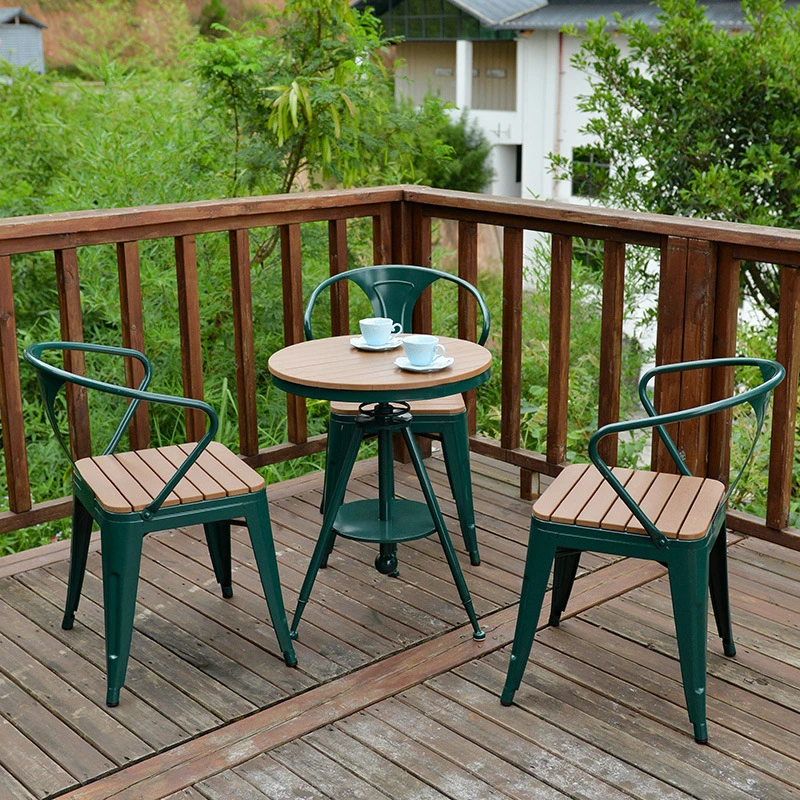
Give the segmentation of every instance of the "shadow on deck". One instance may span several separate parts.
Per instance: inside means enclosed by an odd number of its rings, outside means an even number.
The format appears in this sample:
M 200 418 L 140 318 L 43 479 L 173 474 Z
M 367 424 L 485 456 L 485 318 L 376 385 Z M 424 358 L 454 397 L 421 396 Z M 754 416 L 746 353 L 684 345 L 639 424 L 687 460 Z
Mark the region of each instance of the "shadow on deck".
M 130 668 L 119 708 L 106 709 L 99 556 L 93 551 L 74 631 L 59 629 L 69 552 L 62 543 L 0 560 L 0 798 L 38 797 L 227 800 L 231 798 L 639 798 L 800 798 L 800 554 L 756 540 L 736 540 L 729 550 L 737 658 L 725 659 L 714 635 L 709 637 L 709 747 L 694 744 L 683 701 L 666 578 L 658 565 L 586 555 L 563 625 L 538 635 L 524 683 L 510 709 L 498 703 L 516 614 L 530 511 L 516 495 L 516 475 L 501 464 L 473 456 L 476 509 L 483 564 L 471 568 L 465 555 L 441 462 L 431 458 L 430 467 L 487 639 L 475 643 L 437 541 L 431 538 L 400 546 L 400 578 L 381 577 L 372 567 L 373 547 L 339 539 L 328 569 L 321 572 L 299 630 L 297 670 L 285 667 L 279 655 L 244 530 L 234 533 L 234 598 L 220 598 L 199 530 L 180 530 L 151 535 L 145 544 Z M 291 614 L 319 526 L 320 475 L 270 487 L 271 511 L 286 606 Z M 374 461 L 359 463 L 351 494 L 374 496 L 377 484 Z M 420 495 L 407 469 L 398 468 L 398 494 Z

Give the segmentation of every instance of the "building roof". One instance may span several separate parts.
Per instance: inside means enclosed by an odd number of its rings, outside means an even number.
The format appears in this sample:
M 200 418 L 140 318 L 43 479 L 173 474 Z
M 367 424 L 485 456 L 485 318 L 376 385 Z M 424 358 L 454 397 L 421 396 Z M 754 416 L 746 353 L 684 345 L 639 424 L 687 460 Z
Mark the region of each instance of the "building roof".
M 0 7 L 0 24 L 8 24 L 15 23 L 30 24 L 40 28 L 45 28 L 48 26 L 23 11 L 22 7 L 18 6 L 16 7 Z
M 604 17 L 613 27 L 615 15 L 619 14 L 623 20 L 633 19 L 642 21 L 652 27 L 656 27 L 661 10 L 657 4 L 645 2 L 641 0 L 618 0 L 614 3 L 607 0 L 552 0 L 533 12 L 519 14 L 512 19 L 505 20 L 498 25 L 499 29 L 524 30 L 559 30 L 569 24 L 578 29 L 585 29 L 587 20 L 596 20 Z M 719 29 L 738 30 L 748 27 L 739 2 L 717 2 L 707 0 L 699 3 L 705 8 L 705 17 Z M 786 0 L 786 6 L 793 7 L 798 6 L 798 0 Z
M 613 28 L 615 24 L 615 14 L 619 13 L 623 20 L 638 19 L 653 27 L 658 25 L 657 15 L 662 12 L 657 4 L 642 0 L 554 0 L 480 0 L 447 0 L 454 6 L 477 19 L 483 27 L 494 30 L 522 31 L 527 30 L 559 30 L 570 24 L 579 30 L 586 29 L 587 20 L 606 19 Z M 731 30 L 738 30 L 748 27 L 739 2 L 707 0 L 698 0 L 705 8 L 705 15 L 716 27 Z M 379 17 L 398 4 L 401 0 L 355 0 L 354 5 L 361 7 L 368 4 Z M 800 6 L 800 0 L 785 0 L 785 6 L 794 7 Z

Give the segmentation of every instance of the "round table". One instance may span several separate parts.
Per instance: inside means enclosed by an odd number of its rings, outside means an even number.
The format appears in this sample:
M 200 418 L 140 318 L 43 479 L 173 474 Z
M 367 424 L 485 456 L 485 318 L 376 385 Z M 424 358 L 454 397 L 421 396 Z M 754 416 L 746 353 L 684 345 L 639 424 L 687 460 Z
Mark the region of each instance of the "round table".
M 383 351 L 363 351 L 351 346 L 351 336 L 304 341 L 276 352 L 269 360 L 268 366 L 275 386 L 296 395 L 333 401 L 356 401 L 363 404 L 336 481 L 327 500 L 321 531 L 300 594 L 291 629 L 294 637 L 303 610 L 309 598 L 317 572 L 326 560 L 337 534 L 356 540 L 378 543 L 381 549 L 375 565 L 384 574 L 396 574 L 397 565 L 396 554 L 397 544 L 437 533 L 463 603 L 473 627 L 473 638 L 482 639 L 485 635 L 478 625 L 467 586 L 435 495 L 414 438 L 408 428 L 411 418 L 407 402 L 436 398 L 463 392 L 485 383 L 491 376 L 491 352 L 476 343 L 447 337 L 439 337 L 453 363 L 440 371 L 412 372 L 396 367 L 395 360 L 403 355 L 402 347 Z M 379 496 L 377 500 L 362 500 L 343 504 L 347 483 L 364 436 L 377 434 L 379 453 Z M 426 503 L 394 498 L 392 434 L 400 434 L 406 442 Z

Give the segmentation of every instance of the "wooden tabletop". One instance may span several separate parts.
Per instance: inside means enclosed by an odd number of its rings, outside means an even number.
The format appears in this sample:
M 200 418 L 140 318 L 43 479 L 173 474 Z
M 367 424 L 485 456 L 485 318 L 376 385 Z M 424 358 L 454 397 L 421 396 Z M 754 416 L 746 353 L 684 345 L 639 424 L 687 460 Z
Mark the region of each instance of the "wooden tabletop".
M 490 377 L 491 353 L 485 348 L 475 343 L 448 337 L 438 337 L 446 349 L 445 357 L 455 359 L 451 366 L 436 372 L 417 373 L 403 370 L 395 365 L 395 360 L 404 355 L 403 347 L 380 352 L 358 350 L 350 345 L 352 335 L 301 342 L 276 352 L 267 363 L 277 386 L 295 394 L 321 399 L 370 401 L 413 400 L 433 398 L 464 391 L 484 383 Z

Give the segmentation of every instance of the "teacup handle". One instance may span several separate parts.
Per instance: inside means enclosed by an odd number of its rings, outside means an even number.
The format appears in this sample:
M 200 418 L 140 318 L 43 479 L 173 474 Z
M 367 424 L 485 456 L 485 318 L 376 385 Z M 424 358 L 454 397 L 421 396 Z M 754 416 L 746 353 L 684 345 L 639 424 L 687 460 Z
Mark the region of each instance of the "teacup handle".
M 397 322 L 392 325 L 392 326 L 390 335 L 402 333 L 402 324 L 398 322 Z
M 435 349 L 433 361 L 436 361 L 439 357 L 444 356 L 445 352 L 445 347 L 441 344 L 437 344 Z

